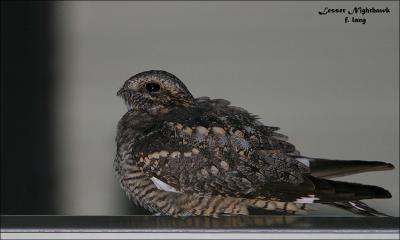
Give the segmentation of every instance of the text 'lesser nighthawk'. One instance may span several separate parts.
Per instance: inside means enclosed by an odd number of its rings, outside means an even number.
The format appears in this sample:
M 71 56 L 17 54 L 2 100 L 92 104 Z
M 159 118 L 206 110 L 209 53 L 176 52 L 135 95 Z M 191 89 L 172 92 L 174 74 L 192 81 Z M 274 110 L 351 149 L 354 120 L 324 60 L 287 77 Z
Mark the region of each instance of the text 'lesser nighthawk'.
M 322 203 L 345 209 L 354 213 L 367 216 L 385 216 L 372 208 L 359 200 L 377 198 L 391 198 L 390 192 L 380 187 L 332 180 L 330 178 L 363 172 L 393 169 L 393 165 L 381 162 L 346 160 L 330 160 L 302 156 L 288 140 L 286 136 L 276 132 L 280 128 L 263 125 L 256 116 L 239 107 L 230 106 L 228 101 L 221 99 L 210 99 L 206 97 L 194 98 L 183 83 L 175 76 L 165 71 L 153 70 L 140 73 L 128 79 L 118 93 L 124 100 L 129 110 L 118 123 L 117 150 L 114 167 L 122 187 L 129 197 L 138 204 L 155 213 L 174 216 L 189 216 L 194 215 L 211 216 L 243 214 L 247 216 L 249 208 L 259 208 L 294 213 L 306 212 L 310 203 Z

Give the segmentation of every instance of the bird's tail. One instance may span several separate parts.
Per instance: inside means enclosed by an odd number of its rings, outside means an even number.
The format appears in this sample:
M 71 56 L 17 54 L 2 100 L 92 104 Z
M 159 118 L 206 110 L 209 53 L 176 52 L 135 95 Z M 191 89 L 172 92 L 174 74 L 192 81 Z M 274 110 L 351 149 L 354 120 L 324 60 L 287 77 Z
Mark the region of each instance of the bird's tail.
M 308 176 L 308 179 L 314 184 L 315 188 L 314 192 L 315 196 L 319 198 L 317 202 L 326 203 L 361 200 L 364 199 L 387 198 L 391 198 L 390 192 L 383 188 L 377 186 L 360 184 L 341 181 L 337 181 L 319 178 Z
M 250 207 L 261 208 L 268 210 L 278 209 L 287 212 L 301 212 L 301 210 L 306 210 L 308 204 L 317 203 L 326 204 L 347 210 L 360 215 L 369 216 L 385 216 L 382 214 L 359 201 L 364 199 L 387 198 L 391 198 L 390 192 L 382 188 L 377 186 L 346 182 L 320 178 L 309 175 L 304 178 L 302 183 L 294 186 L 281 184 L 274 186 L 274 184 L 268 184 L 266 187 L 266 192 L 273 192 L 278 193 L 277 198 L 282 202 L 269 201 L 268 198 L 260 200 L 249 201 L 248 204 Z
M 366 199 L 385 198 L 391 198 L 390 192 L 380 187 L 376 186 L 345 182 L 340 181 L 336 181 L 309 176 L 309 178 L 313 183 L 315 187 L 315 195 L 318 199 L 316 202 L 329 205 L 343 209 L 359 215 L 368 216 L 388 216 L 385 214 L 381 213 L 358 200 Z
M 373 171 L 377 171 L 390 170 L 394 168 L 393 164 L 383 162 L 375 161 L 351 160 L 338 160 L 328 159 L 314 158 L 302 156 L 294 156 L 297 160 L 303 163 L 309 167 L 311 172 L 310 174 L 315 177 L 332 178 L 349 175 L 365 172 Z
M 329 205 L 348 211 L 358 215 L 365 216 L 387 217 L 389 217 L 390 216 L 376 210 L 370 207 L 366 204 L 360 201 L 349 201 L 347 202 L 339 202 L 327 203 L 325 204 Z

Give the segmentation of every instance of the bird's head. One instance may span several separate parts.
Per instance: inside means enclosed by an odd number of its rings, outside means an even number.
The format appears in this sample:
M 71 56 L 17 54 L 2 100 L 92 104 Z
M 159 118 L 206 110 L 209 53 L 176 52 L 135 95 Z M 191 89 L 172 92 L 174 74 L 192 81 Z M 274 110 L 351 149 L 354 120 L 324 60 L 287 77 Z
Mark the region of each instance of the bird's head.
M 122 88 L 118 91 L 117 95 L 123 98 L 129 110 L 142 111 L 144 112 L 155 113 L 167 112 L 174 107 L 186 107 L 193 104 L 194 98 L 183 83 L 174 75 L 165 71 L 157 70 L 151 70 L 139 73 L 126 80 Z

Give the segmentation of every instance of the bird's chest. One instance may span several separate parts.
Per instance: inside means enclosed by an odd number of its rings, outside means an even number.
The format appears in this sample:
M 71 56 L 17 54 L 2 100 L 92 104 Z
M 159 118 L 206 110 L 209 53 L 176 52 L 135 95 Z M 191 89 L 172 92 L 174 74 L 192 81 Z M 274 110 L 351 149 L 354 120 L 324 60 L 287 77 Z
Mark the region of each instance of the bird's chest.
M 137 165 L 135 148 L 140 141 L 140 139 L 143 135 L 143 129 L 145 129 L 145 124 L 151 120 L 146 119 L 142 116 L 136 116 L 132 114 L 126 114 L 120 121 L 118 127 L 118 132 L 116 140 L 117 144 L 117 150 L 116 157 L 114 161 L 114 168 L 117 176 L 123 189 L 127 194 L 131 198 L 143 206 L 146 206 L 146 198 L 147 196 L 142 193 L 150 189 L 155 189 L 156 187 L 147 175 L 145 175 L 141 169 Z
M 120 182 L 122 188 L 130 199 L 142 206 L 151 211 L 156 211 L 157 209 L 154 205 L 150 199 L 156 194 L 157 188 L 151 180 L 139 167 L 134 160 L 133 153 L 130 149 L 131 144 L 127 144 L 127 146 L 120 148 L 114 163 L 115 171 Z

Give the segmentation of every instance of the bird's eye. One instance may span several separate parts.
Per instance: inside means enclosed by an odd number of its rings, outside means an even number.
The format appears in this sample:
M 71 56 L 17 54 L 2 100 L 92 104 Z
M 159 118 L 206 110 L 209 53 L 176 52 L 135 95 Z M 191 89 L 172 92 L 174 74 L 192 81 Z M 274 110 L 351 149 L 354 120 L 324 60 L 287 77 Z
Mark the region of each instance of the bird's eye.
M 152 82 L 148 83 L 146 85 L 146 90 L 149 92 L 158 92 L 160 89 L 160 85 L 156 83 Z

